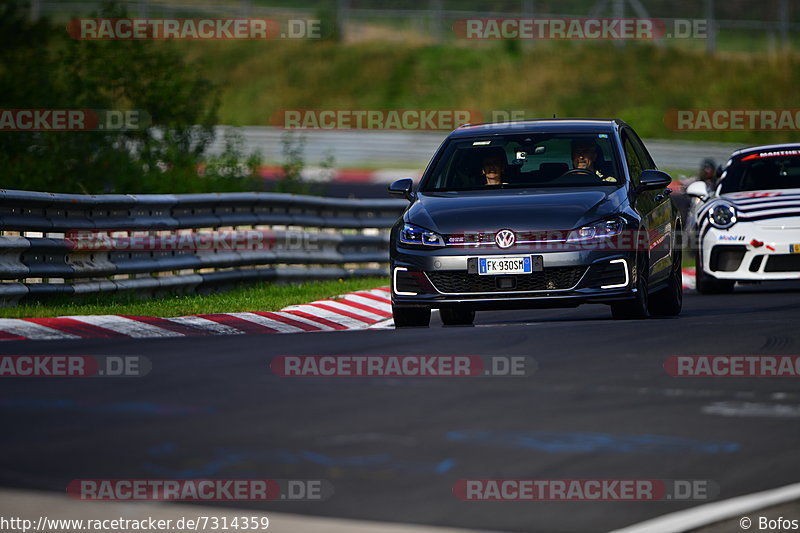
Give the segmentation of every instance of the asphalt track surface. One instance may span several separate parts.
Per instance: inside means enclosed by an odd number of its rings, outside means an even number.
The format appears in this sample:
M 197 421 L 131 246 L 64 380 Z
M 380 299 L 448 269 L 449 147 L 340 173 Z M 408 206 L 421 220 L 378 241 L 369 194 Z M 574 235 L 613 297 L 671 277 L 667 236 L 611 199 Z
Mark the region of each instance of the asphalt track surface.
M 3 379 L 0 388 L 0 485 L 64 493 L 68 480 L 84 478 L 324 478 L 334 483 L 335 496 L 323 502 L 279 502 L 238 506 L 292 513 L 507 531 L 574 532 L 607 531 L 703 502 L 462 502 L 451 494 L 454 481 L 468 478 L 609 479 L 709 479 L 719 484 L 721 499 L 777 487 L 800 480 L 800 391 L 794 378 L 672 378 L 661 367 L 669 355 L 791 355 L 799 352 L 800 285 L 748 285 L 733 295 L 703 296 L 688 294 L 680 318 L 613 322 L 606 307 L 479 313 L 475 327 L 442 328 L 436 317 L 430 329 L 391 330 L 140 340 L 29 341 L 0 343 L 1 354 L 147 355 L 154 366 L 148 377 L 133 379 Z M 280 378 L 270 373 L 269 362 L 276 355 L 391 355 L 426 354 L 515 355 L 535 358 L 539 368 L 532 377 L 453 379 Z

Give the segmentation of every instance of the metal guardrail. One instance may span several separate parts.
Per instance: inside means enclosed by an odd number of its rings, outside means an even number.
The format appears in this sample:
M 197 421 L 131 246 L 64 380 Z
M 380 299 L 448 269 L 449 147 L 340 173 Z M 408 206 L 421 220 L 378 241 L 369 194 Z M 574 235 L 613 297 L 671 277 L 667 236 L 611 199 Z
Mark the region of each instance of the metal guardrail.
M 77 195 L 8 190 L 0 190 L 0 305 L 13 305 L 22 299 L 38 299 L 54 295 L 68 295 L 131 290 L 157 293 L 203 291 L 215 286 L 254 281 L 296 281 L 385 274 L 388 257 L 388 230 L 397 220 L 407 203 L 401 200 L 350 200 L 272 193 L 234 193 L 166 195 Z

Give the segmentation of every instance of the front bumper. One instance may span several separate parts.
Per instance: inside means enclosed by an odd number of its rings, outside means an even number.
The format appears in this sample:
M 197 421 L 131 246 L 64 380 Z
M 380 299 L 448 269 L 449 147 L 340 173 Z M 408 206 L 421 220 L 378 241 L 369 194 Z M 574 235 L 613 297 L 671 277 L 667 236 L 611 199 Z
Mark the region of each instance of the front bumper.
M 391 262 L 393 304 L 399 306 L 425 306 L 437 308 L 466 304 L 473 309 L 494 309 L 572 307 L 585 303 L 606 303 L 633 298 L 635 294 L 635 253 L 587 250 L 547 252 L 448 249 L 426 250 L 396 249 Z M 542 256 L 541 270 L 528 274 L 483 276 L 476 273 L 474 261 L 479 257 L 522 255 Z
M 800 220 L 779 220 L 773 219 L 759 223 L 739 223 L 726 230 L 711 227 L 703 237 L 701 245 L 703 271 L 717 279 L 744 281 L 788 280 L 800 279 L 800 253 L 792 250 L 800 250 Z

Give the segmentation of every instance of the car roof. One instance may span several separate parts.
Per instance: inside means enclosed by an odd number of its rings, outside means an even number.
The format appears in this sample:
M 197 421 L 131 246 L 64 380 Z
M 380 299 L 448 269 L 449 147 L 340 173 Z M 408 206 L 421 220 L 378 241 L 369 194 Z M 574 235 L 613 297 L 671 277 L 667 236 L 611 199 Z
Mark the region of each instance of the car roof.
M 454 138 L 495 135 L 534 133 L 555 133 L 562 132 L 579 133 L 610 132 L 628 125 L 618 119 L 598 119 L 564 118 L 562 119 L 546 119 L 513 121 L 473 124 L 464 124 L 449 134 L 449 138 Z
M 762 145 L 744 148 L 735 151 L 731 154 L 730 159 L 736 158 L 755 152 L 772 151 L 788 149 L 795 150 L 800 149 L 800 143 L 781 143 L 783 144 Z

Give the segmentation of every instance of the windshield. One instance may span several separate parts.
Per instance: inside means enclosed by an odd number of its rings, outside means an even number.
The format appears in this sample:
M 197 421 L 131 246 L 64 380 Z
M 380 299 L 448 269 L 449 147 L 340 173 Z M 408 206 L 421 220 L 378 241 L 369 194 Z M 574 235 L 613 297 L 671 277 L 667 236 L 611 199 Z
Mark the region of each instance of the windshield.
M 609 135 L 605 133 L 586 134 L 525 134 L 486 138 L 472 138 L 451 140 L 432 172 L 420 187 L 422 192 L 473 190 L 500 188 L 621 186 L 623 181 Z
M 720 184 L 720 194 L 748 191 L 753 191 L 800 188 L 800 150 L 766 152 L 748 155 L 728 169 Z

